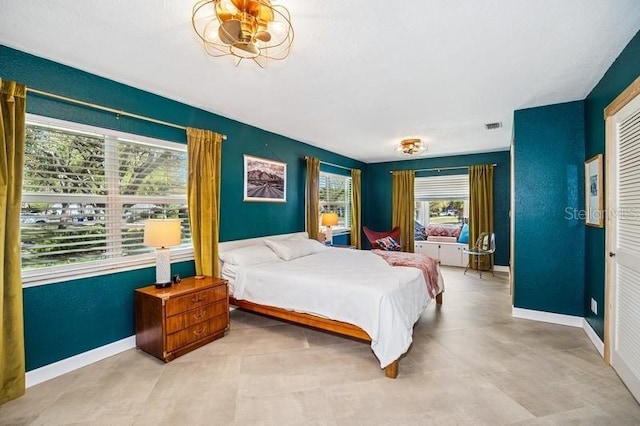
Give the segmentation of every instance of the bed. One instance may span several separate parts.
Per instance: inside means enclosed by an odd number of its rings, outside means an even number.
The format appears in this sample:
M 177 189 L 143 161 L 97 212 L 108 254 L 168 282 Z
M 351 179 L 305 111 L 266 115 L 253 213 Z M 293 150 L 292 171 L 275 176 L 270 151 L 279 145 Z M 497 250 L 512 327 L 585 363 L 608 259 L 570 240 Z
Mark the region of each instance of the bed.
M 230 303 L 241 309 L 363 340 L 369 342 L 387 377 L 397 378 L 400 356 L 407 351 L 412 341 L 413 326 L 432 299 L 441 305 L 444 286 L 438 267 L 429 277 L 420 269 L 404 266 L 390 266 L 391 261 L 369 251 L 327 247 L 314 240 L 308 240 L 306 232 L 220 243 L 219 249 L 222 276 L 230 282 Z

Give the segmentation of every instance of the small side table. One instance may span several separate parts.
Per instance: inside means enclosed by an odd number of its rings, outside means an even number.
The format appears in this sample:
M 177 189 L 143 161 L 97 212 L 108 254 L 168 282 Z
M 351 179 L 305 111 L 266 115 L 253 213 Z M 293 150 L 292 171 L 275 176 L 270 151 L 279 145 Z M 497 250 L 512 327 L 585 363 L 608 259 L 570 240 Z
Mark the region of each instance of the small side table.
M 228 284 L 226 280 L 212 277 L 204 277 L 200 279 L 189 277 L 168 288 L 158 289 L 153 285 L 137 289 L 134 294 L 135 312 L 136 347 L 166 362 L 222 337 L 229 326 Z

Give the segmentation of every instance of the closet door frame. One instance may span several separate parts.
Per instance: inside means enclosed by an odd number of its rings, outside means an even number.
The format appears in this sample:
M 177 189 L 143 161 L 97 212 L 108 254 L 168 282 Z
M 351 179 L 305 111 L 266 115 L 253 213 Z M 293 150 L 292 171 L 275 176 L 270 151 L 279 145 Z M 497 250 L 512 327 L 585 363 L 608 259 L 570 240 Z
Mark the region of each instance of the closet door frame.
M 607 225 L 612 218 L 607 213 L 606 220 L 607 226 L 605 226 L 605 257 L 606 261 L 605 284 L 605 306 L 604 329 L 604 360 L 609 366 L 611 363 L 611 333 L 613 332 L 612 315 L 612 306 L 614 286 L 612 280 L 612 260 L 608 253 L 614 252 L 613 240 L 614 236 L 611 227 Z M 604 110 L 604 118 L 606 122 L 605 139 L 605 152 L 615 152 L 617 140 L 613 120 L 614 115 L 640 94 L 640 77 L 639 77 L 614 99 Z M 610 202 L 613 185 L 611 171 L 617 169 L 616 165 L 611 163 L 611 157 L 605 155 L 605 174 L 607 181 L 607 192 L 605 210 L 607 212 L 613 207 Z

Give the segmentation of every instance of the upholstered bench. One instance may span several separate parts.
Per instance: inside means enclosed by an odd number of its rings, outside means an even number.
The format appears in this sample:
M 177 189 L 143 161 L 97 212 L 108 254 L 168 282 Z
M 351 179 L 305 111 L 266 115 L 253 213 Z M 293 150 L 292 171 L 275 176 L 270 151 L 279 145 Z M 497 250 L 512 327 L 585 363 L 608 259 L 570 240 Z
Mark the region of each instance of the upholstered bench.
M 422 253 L 436 259 L 443 265 L 463 267 L 467 266 L 468 260 L 468 255 L 463 251 L 468 248 L 468 225 L 456 225 L 445 224 L 441 225 L 427 225 L 424 230 L 424 240 L 416 240 L 414 248 L 416 253 Z M 466 233 L 466 239 L 461 239 L 461 233 L 463 238 Z M 467 228 L 463 230 L 463 226 Z

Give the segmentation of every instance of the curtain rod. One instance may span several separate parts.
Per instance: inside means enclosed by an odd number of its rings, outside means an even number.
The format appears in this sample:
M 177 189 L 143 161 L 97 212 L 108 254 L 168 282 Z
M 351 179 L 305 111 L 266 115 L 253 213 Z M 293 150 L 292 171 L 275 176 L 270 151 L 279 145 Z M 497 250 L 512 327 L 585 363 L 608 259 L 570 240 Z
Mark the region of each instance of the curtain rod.
M 342 169 L 351 171 L 352 170 L 354 169 L 347 167 L 332 163 L 323 161 L 320 160 L 320 163 L 326 165 L 339 168 Z M 312 157 L 306 156 L 305 155 L 304 159 L 307 160 Z
M 91 108 L 113 113 L 114 114 L 134 118 L 140 120 L 184 130 L 188 127 L 180 125 L 144 116 L 108 107 L 63 96 L 27 87 L 27 91 L 41 96 L 48 97 L 69 103 L 80 105 Z M 223 134 L 221 139 L 226 140 L 227 136 Z
M 441 172 L 439 171 L 450 170 L 467 169 L 470 167 L 468 166 L 456 166 L 454 167 L 445 167 L 437 168 L 417 169 L 413 171 L 415 172 L 434 171 Z M 494 163 L 495 164 L 490 164 L 494 167 L 497 167 L 498 165 Z M 393 171 L 388 172 L 393 174 Z

